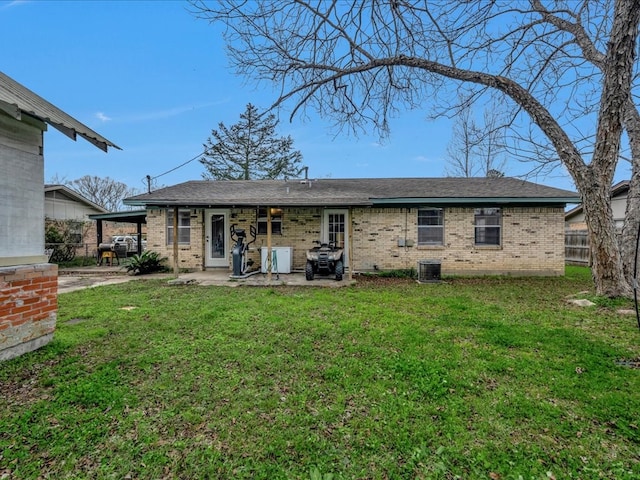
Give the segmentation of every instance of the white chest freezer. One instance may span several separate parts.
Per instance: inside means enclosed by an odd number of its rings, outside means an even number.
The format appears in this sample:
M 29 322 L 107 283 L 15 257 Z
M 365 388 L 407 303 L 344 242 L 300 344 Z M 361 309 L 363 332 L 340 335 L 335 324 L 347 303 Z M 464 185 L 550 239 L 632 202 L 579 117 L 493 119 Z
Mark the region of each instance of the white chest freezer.
M 272 247 L 272 267 L 271 269 L 272 273 L 281 273 L 286 274 L 291 273 L 293 249 L 292 247 Z M 263 246 L 261 249 L 261 273 L 267 273 L 268 264 L 267 260 L 268 248 Z

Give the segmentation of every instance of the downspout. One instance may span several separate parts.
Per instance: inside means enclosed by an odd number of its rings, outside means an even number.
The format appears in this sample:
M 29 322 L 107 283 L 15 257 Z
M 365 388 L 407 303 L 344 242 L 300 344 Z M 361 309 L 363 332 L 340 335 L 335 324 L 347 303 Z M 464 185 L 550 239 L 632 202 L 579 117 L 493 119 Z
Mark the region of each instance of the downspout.
M 408 240 L 408 215 L 410 208 L 406 207 L 404 208 L 405 212 L 405 216 L 404 235 L 404 248 L 405 268 L 409 267 L 408 266 L 408 248 L 407 244 Z
M 272 228 L 271 207 L 268 206 L 266 210 L 267 210 L 267 279 L 270 284 L 272 277 Z
M 407 236 L 408 230 L 408 215 L 410 208 L 406 207 L 404 208 L 405 212 L 405 216 L 404 235 L 404 241 L 405 253 L 408 249 L 407 246 L 408 234 Z
M 353 280 L 353 267 L 354 263 L 353 252 L 354 251 L 353 246 L 353 211 L 352 207 L 349 207 L 349 213 L 348 236 L 348 278 L 350 282 Z
M 206 219 L 205 210 L 203 207 L 201 210 L 201 219 L 200 217 L 202 234 L 201 238 L 202 250 L 202 258 L 201 267 L 202 271 L 206 270 L 207 259 L 207 255 L 209 255 L 209 248 L 211 248 L 207 240 L 209 234 L 206 229 Z M 224 244 L 226 249 L 227 242 L 225 236 Z M 226 237 L 226 231 L 225 234 Z
M 179 211 L 178 206 L 174 206 L 173 227 L 173 246 L 174 268 L 174 275 L 178 276 L 179 275 L 178 244 L 178 215 Z

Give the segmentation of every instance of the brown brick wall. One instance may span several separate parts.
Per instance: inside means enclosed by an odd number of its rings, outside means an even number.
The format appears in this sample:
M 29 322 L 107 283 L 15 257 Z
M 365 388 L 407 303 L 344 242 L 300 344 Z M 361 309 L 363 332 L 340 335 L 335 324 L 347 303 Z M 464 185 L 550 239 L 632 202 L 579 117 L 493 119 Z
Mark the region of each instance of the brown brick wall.
M 179 251 L 178 255 L 180 268 L 194 270 L 200 270 L 204 268 L 204 213 L 202 209 L 190 209 L 191 214 L 191 231 L 190 244 L 183 244 L 179 245 Z M 155 251 L 167 258 L 167 264 L 173 266 L 173 245 L 167 245 L 166 213 L 166 209 L 150 209 L 147 213 L 147 250 Z
M 293 267 L 303 270 L 306 259 L 305 251 L 314 246 L 313 241 L 320 238 L 320 219 L 322 211 L 320 208 L 285 208 L 283 212 L 282 229 L 283 235 L 272 235 L 272 246 L 293 246 Z M 191 241 L 189 245 L 179 245 L 179 253 L 180 267 L 187 269 L 204 269 L 204 211 L 200 209 L 191 210 Z M 169 264 L 173 266 L 173 245 L 166 245 L 166 210 L 162 209 L 148 210 L 147 221 L 147 249 L 159 252 L 163 257 L 167 257 Z M 256 208 L 238 208 L 230 209 L 229 222 L 249 232 L 249 226 L 257 223 Z M 249 256 L 258 266 L 260 262 L 260 252 L 259 247 L 267 247 L 267 235 L 258 235 L 255 242 L 250 246 Z M 229 263 L 230 270 L 233 264 L 230 256 Z M 231 243 L 227 248 L 232 249 Z
M 441 261 L 443 274 L 462 275 L 486 274 L 543 275 L 562 275 L 564 271 L 564 212 L 562 208 L 545 208 L 511 207 L 502 209 L 501 245 L 496 247 L 474 246 L 474 208 L 446 208 L 444 214 L 444 246 L 417 246 L 417 208 L 351 208 L 352 252 L 351 267 L 356 271 L 384 270 L 414 268 L 420 260 L 435 259 Z M 323 208 L 283 208 L 282 235 L 272 235 L 272 246 L 293 246 L 293 269 L 304 270 L 306 250 L 314 246 L 313 240 L 320 240 Z M 203 249 L 204 231 L 204 210 L 191 210 L 191 245 L 180 245 L 180 267 L 190 269 L 204 269 Z M 173 250 L 171 245 L 166 245 L 166 223 L 165 210 L 150 210 L 147 217 L 148 237 L 148 248 L 159 252 L 172 262 Z M 230 223 L 249 231 L 249 225 L 256 225 L 256 208 L 230 209 Z M 260 260 L 259 247 L 266 247 L 267 235 L 258 235 L 256 242 L 252 244 L 249 256 L 258 264 Z
M 320 240 L 320 232 L 322 208 L 283 208 L 282 221 L 282 234 L 272 234 L 272 247 L 293 247 L 293 261 L 292 268 L 303 271 L 306 260 L 306 251 L 315 246 L 314 240 Z M 231 223 L 238 223 L 239 228 L 245 228 L 248 232 L 248 225 L 257 223 L 255 209 L 233 210 Z M 267 248 L 267 234 L 257 236 L 256 242 L 250 246 L 250 258 L 259 264 L 261 258 L 259 248 Z
M 30 265 L 6 267 L 0 268 L 0 360 L 9 359 L 34 348 L 22 347 L 26 344 L 37 347 L 43 344 L 39 339 L 44 338 L 50 339 L 54 331 L 57 314 L 57 265 L 51 264 Z
M 353 245 L 355 270 L 371 270 L 376 267 L 381 270 L 417 267 L 417 261 L 431 259 L 441 260 L 443 274 L 473 275 L 478 274 L 562 275 L 564 271 L 564 212 L 562 208 L 535 208 L 513 207 L 502 209 L 502 244 L 496 247 L 474 246 L 474 208 L 446 208 L 444 212 L 444 246 L 417 246 L 417 208 L 384 209 L 370 208 L 353 210 Z M 406 238 L 412 246 L 399 246 Z

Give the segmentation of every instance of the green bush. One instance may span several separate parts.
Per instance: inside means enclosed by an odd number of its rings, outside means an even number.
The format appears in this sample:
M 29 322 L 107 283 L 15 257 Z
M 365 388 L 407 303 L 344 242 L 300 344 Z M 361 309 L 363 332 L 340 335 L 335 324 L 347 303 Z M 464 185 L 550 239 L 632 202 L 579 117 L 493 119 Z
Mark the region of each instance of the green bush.
M 73 261 L 76 255 L 76 249 L 82 236 L 81 232 L 83 229 L 83 223 L 72 220 L 59 221 L 47 220 L 45 227 L 45 248 L 51 250 L 49 254 L 49 261 L 60 265 L 68 263 Z
M 149 251 L 144 251 L 142 254 L 138 255 L 137 254 L 130 258 L 128 262 L 124 267 L 128 273 L 132 273 L 135 275 L 152 273 L 162 271 L 165 269 L 163 262 L 166 259 L 160 256 L 159 252 Z

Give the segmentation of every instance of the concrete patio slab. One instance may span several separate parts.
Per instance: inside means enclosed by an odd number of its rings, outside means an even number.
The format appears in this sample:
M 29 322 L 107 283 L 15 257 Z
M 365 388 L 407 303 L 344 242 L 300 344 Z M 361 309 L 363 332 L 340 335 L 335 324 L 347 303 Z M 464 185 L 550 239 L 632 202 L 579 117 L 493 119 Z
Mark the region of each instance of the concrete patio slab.
M 206 286 L 226 286 L 230 287 L 249 286 L 298 286 L 336 288 L 355 284 L 355 280 L 350 280 L 346 277 L 341 281 L 337 281 L 332 277 L 317 276 L 313 281 L 307 281 L 303 273 L 279 274 L 272 274 L 270 281 L 267 274 L 258 273 L 241 279 L 231 278 L 229 270 L 221 269 L 182 273 L 177 278 L 171 273 L 165 273 L 135 276 L 129 275 L 120 267 L 96 266 L 59 269 L 58 286 L 58 294 L 66 293 L 85 288 L 124 283 L 131 281 L 157 278 L 164 279 L 178 285 L 185 285 L 190 284 Z

